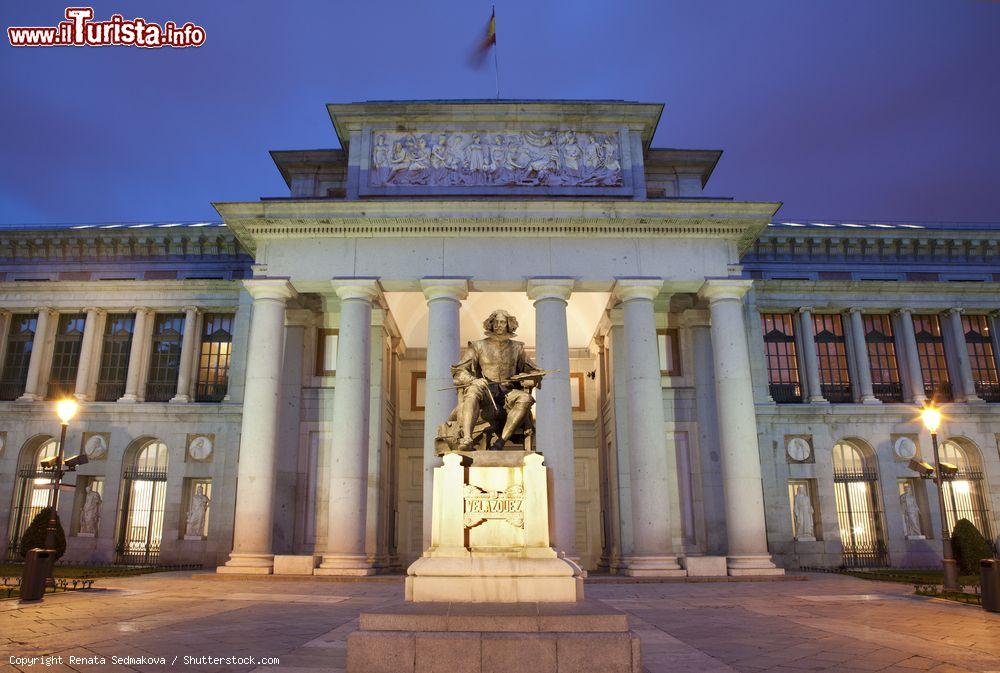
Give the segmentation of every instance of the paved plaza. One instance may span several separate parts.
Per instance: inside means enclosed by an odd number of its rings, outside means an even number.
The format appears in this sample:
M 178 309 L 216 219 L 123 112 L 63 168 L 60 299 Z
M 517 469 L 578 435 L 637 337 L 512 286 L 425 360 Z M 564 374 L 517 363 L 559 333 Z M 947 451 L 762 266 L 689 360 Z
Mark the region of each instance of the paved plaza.
M 356 628 L 359 612 L 402 601 L 402 582 L 393 577 L 361 582 L 219 579 L 214 576 L 171 573 L 101 581 L 102 591 L 59 594 L 38 605 L 21 606 L 15 601 L 0 601 L 0 671 L 284 671 L 292 673 L 340 672 L 346 669 L 346 636 Z M 634 630 L 641 635 L 644 667 L 650 673 L 685 671 L 1000 671 L 1000 617 L 977 608 L 912 596 L 908 585 L 866 581 L 841 576 L 812 574 L 807 581 L 700 583 L 587 584 L 587 594 L 627 612 Z M 212 657 L 272 658 L 281 662 L 275 666 L 208 660 Z M 70 663 L 70 657 L 106 659 L 106 665 Z M 25 663 L 26 658 L 61 655 L 61 665 L 53 660 Z M 165 664 L 147 661 L 163 656 Z

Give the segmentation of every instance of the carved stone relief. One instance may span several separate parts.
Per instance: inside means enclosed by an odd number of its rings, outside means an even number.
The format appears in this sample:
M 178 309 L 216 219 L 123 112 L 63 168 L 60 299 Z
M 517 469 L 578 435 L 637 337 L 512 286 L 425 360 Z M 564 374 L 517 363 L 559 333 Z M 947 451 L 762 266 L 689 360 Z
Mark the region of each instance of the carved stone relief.
M 794 462 L 806 462 L 811 456 L 812 450 L 809 441 L 803 437 L 796 436 L 787 439 L 786 444 L 786 452 L 790 460 Z
M 191 460 L 198 462 L 205 462 L 211 459 L 214 447 L 214 434 L 198 434 L 196 435 L 188 435 L 188 455 Z
M 373 131 L 368 183 L 373 187 L 402 186 L 472 187 L 487 186 L 621 187 L 623 183 L 620 140 L 617 132 L 600 133 L 569 130 L 547 130 L 512 132 L 407 132 Z
M 106 457 L 110 438 L 109 433 L 95 433 L 90 432 L 84 433 L 83 440 L 83 451 L 88 458 L 92 460 L 102 459 Z

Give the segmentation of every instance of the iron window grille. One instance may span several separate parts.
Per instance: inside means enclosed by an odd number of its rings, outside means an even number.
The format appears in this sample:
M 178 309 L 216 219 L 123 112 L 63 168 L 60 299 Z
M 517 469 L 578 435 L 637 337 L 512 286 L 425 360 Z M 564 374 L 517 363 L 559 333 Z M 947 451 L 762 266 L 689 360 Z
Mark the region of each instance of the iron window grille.
M 891 319 L 888 315 L 875 315 L 865 314 L 863 320 L 866 346 L 871 372 L 873 392 L 876 398 L 883 402 L 903 402 L 902 388 L 899 376 L 898 365 Z
M 998 377 L 988 318 L 983 315 L 962 316 L 962 323 L 976 394 L 982 399 L 988 402 L 1000 402 L 1000 385 Z
M 776 403 L 802 403 L 802 397 L 792 316 L 791 314 L 761 314 L 762 326 L 769 385 L 769 393 Z
M 221 402 L 227 393 L 228 387 L 228 379 L 232 348 L 233 314 L 208 314 L 204 316 L 198 364 L 198 370 L 195 397 L 196 402 Z
M 20 560 L 20 542 L 24 532 L 33 520 L 43 509 L 51 504 L 52 491 L 49 487 L 53 476 L 51 472 L 43 470 L 39 465 L 40 461 L 55 456 L 58 449 L 58 442 L 51 440 L 43 445 L 34 456 L 31 464 L 21 466 L 17 472 L 17 486 L 11 512 L 7 551 L 7 560 Z
M 24 393 L 37 323 L 37 314 L 13 314 L 11 318 L 11 326 L 9 332 L 2 376 L 0 380 L 0 400 L 8 401 L 16 399 Z
M 926 398 L 936 403 L 950 402 L 954 399 L 948 370 L 944 347 L 944 340 L 941 330 L 939 317 L 935 315 L 913 315 L 912 319 Z
M 54 399 L 71 396 L 74 392 L 81 353 L 82 342 L 86 318 L 86 314 L 64 314 L 59 316 L 58 324 L 53 349 L 49 380 L 47 388 L 47 399 Z
M 109 314 L 106 319 L 103 340 L 102 354 L 95 398 L 96 401 L 115 401 L 122 397 L 125 393 L 135 320 L 135 314 Z
M 185 318 L 184 314 L 156 314 L 154 322 L 149 370 L 146 388 L 145 400 L 152 402 L 167 402 L 177 393 L 177 382 L 179 374 Z
M 832 403 L 848 403 L 853 402 L 842 316 L 838 314 L 822 314 L 813 316 L 821 393 L 825 399 Z
M 888 566 L 889 560 L 885 539 L 877 473 L 872 469 L 865 467 L 859 469 L 834 469 L 835 494 L 843 551 L 842 563 L 844 567 L 863 568 Z
M 951 478 L 944 481 L 944 497 L 948 531 L 949 536 L 953 530 L 957 521 L 964 518 L 972 523 L 983 535 L 986 540 L 991 543 L 994 539 L 991 529 L 986 500 L 984 494 L 984 476 L 981 470 L 965 468 L 960 470 Z

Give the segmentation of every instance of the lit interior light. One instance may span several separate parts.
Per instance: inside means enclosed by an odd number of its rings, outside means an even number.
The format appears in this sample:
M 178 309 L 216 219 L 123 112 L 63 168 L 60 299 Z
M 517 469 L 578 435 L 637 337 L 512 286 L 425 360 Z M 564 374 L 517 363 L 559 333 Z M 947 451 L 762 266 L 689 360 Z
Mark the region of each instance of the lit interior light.
M 968 481 L 953 481 L 953 487 L 956 493 L 960 495 L 968 495 L 971 491 L 970 485 Z

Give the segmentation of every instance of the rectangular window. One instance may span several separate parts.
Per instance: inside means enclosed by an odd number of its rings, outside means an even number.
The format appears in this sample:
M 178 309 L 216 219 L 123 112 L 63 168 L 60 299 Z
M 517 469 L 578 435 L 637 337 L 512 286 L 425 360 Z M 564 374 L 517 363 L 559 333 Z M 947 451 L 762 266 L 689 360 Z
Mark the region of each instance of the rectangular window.
M 318 329 L 317 334 L 317 351 L 316 376 L 334 376 L 336 373 L 336 363 L 338 344 L 339 330 L 335 329 Z
M 918 355 L 923 379 L 925 394 L 928 399 L 939 403 L 953 401 L 952 389 L 945 354 L 943 336 L 941 332 L 940 321 L 938 315 L 913 315 L 912 318 Z
M 681 376 L 680 348 L 678 330 L 676 329 L 661 329 L 657 331 L 657 341 L 659 356 L 660 367 L 662 376 Z
M 977 396 L 988 402 L 1000 402 L 1000 389 L 988 317 L 984 315 L 970 315 L 962 317 L 963 330 L 971 366 L 971 371 Z
M 156 314 L 153 327 L 151 353 L 145 400 L 155 402 L 167 402 L 176 394 L 179 371 L 185 316 L 184 314 Z
M 761 314 L 770 396 L 778 403 L 800 403 L 802 399 L 802 391 L 800 383 L 792 314 Z
M 876 398 L 885 403 L 902 402 L 903 396 L 900 381 L 891 320 L 890 315 L 869 315 L 865 314 L 863 320 L 866 346 L 871 372 L 873 391 Z
M 116 401 L 125 394 L 126 383 L 136 315 L 128 313 L 107 315 L 104 329 L 101 360 L 95 397 L 95 401 Z
M 815 339 L 818 361 L 820 386 L 823 397 L 831 403 L 849 403 L 853 401 L 846 349 L 846 341 L 844 333 L 842 316 L 838 314 L 822 314 L 813 316 Z
M 37 314 L 15 314 L 10 317 L 10 326 L 2 375 L 0 379 L 0 400 L 8 401 L 18 399 L 24 392 L 37 322 Z
M 233 314 L 208 314 L 204 316 L 199 357 L 195 401 L 200 402 L 221 402 L 228 391 L 228 378 L 232 347 Z
M 63 314 L 59 316 L 53 351 L 47 394 L 47 399 L 57 399 L 72 396 L 75 391 L 75 385 L 78 367 L 80 359 L 82 342 L 86 318 L 86 314 Z

